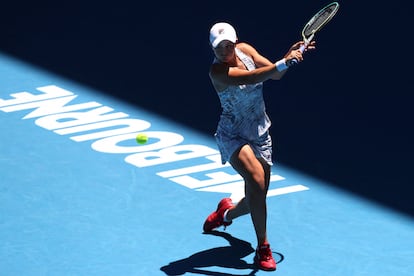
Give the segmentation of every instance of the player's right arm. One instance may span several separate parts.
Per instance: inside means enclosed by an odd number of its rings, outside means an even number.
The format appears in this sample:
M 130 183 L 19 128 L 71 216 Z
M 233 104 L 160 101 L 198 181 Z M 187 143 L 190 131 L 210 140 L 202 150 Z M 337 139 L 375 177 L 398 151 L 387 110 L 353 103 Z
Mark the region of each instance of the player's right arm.
M 265 81 L 272 78 L 273 74 L 277 71 L 275 64 L 272 64 L 255 69 L 250 71 L 236 67 L 230 67 L 223 63 L 216 63 L 211 66 L 209 75 L 214 86 L 219 93 L 228 87 L 228 86 L 235 85 L 253 84 Z

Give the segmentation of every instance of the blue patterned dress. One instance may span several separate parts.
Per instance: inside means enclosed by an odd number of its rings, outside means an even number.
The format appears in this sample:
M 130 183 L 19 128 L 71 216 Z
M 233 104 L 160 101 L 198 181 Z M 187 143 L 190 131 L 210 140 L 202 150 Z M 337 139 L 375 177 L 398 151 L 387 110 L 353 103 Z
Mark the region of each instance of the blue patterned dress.
M 224 90 L 217 93 L 219 97 L 222 109 L 215 136 L 218 147 L 221 154 L 222 162 L 224 164 L 229 161 L 233 153 L 245 144 L 249 144 L 257 157 L 263 158 L 268 164 L 272 165 L 272 141 L 269 132 L 271 122 L 266 112 L 263 96 L 263 82 L 249 85 L 235 85 L 229 86 Z M 254 70 L 256 67 L 252 59 L 236 47 L 236 54 L 244 64 L 248 70 Z

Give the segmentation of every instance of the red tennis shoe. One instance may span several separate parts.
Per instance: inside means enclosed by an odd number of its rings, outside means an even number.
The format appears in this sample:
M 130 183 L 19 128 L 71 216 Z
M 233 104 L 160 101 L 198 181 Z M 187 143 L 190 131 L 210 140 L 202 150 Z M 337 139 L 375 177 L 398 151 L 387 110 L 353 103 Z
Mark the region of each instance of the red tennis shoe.
M 272 255 L 272 252 L 269 244 L 263 244 L 256 249 L 256 253 L 254 258 L 254 262 L 256 266 L 260 269 L 267 271 L 272 271 L 276 270 L 276 263 Z
M 208 232 L 223 225 L 225 227 L 231 224 L 232 222 L 233 221 L 225 222 L 224 221 L 224 212 L 233 206 L 232 200 L 229 198 L 223 198 L 219 203 L 216 210 L 209 215 L 204 223 L 203 228 L 204 232 Z

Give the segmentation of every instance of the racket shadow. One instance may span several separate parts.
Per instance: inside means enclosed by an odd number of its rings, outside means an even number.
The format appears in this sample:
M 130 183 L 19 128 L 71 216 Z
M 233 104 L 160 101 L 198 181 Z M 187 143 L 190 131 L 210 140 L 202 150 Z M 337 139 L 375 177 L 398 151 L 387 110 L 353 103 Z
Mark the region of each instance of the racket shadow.
M 221 276 L 226 275 L 255 275 L 258 270 L 253 263 L 247 263 L 243 258 L 251 254 L 255 251 L 250 243 L 236 238 L 225 232 L 212 231 L 203 233 L 222 237 L 228 241 L 230 246 L 218 247 L 198 252 L 186 258 L 172 262 L 167 265 L 160 268 L 166 275 L 182 275 L 187 272 L 196 274 Z M 202 268 L 214 267 L 218 267 L 245 270 L 252 270 L 246 274 L 235 274 L 212 271 Z M 276 253 L 282 261 L 283 259 L 283 255 Z

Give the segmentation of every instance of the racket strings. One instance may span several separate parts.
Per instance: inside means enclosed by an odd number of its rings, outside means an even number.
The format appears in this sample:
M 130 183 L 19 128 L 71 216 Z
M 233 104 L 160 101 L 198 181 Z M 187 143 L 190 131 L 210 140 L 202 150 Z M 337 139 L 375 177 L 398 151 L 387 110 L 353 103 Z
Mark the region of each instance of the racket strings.
M 313 33 L 317 31 L 324 25 L 333 17 L 336 12 L 337 8 L 337 6 L 333 5 L 329 7 L 328 7 L 322 11 L 311 20 L 307 25 L 304 31 L 304 35 L 308 37 L 309 36 Z

